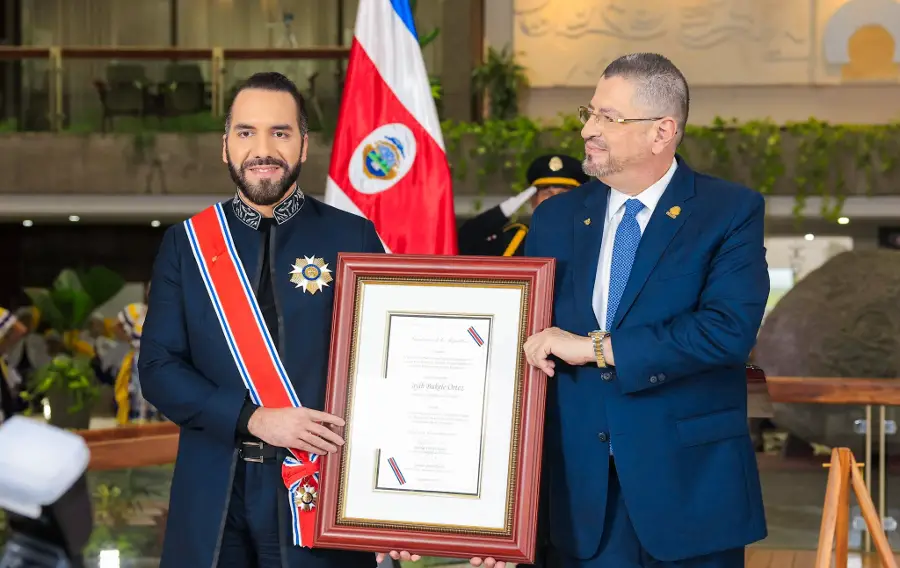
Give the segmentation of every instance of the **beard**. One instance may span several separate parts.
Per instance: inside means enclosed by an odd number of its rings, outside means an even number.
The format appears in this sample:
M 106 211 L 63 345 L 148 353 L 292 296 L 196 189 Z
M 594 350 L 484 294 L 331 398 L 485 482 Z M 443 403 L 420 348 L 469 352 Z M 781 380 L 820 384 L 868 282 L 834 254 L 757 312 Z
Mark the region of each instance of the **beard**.
M 587 153 L 582 163 L 582 167 L 585 174 L 595 178 L 603 178 L 611 175 L 620 173 L 625 169 L 626 161 L 618 159 L 612 155 L 608 148 L 604 147 L 606 151 L 606 159 L 605 163 L 597 162 L 598 157 L 593 157 Z
M 232 179 L 246 199 L 257 206 L 271 206 L 281 201 L 288 192 L 292 189 L 300 174 L 302 162 L 298 160 L 291 168 L 285 161 L 272 157 L 247 159 L 238 169 L 228 153 L 228 168 Z M 267 165 L 278 166 L 284 172 L 280 179 L 274 180 L 263 180 L 253 183 L 247 179 L 246 174 L 248 168 Z

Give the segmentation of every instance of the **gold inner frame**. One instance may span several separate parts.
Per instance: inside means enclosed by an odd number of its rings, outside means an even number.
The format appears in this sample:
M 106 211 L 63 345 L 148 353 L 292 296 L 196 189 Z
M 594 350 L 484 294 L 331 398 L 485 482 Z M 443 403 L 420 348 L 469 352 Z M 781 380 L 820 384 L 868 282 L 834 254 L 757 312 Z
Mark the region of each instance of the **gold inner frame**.
M 353 307 L 353 322 L 344 419 L 347 425 L 351 425 L 350 411 L 353 407 L 357 369 L 358 337 L 365 285 L 437 286 L 441 287 L 454 286 L 472 288 L 501 288 L 521 290 L 516 361 L 515 370 L 516 374 L 510 452 L 507 472 L 508 478 L 504 527 L 498 529 L 472 526 L 386 521 L 376 519 L 352 518 L 346 516 L 346 490 L 349 471 L 350 435 L 342 453 L 339 481 L 336 525 L 397 530 L 416 530 L 427 529 L 434 532 L 471 535 L 511 536 L 514 503 L 517 487 L 517 467 L 520 441 L 519 432 L 522 418 L 521 405 L 524 387 L 523 376 L 523 348 L 526 337 L 527 310 L 530 305 L 530 282 L 526 280 L 503 280 L 494 278 L 476 279 L 465 279 L 441 277 L 425 278 L 411 278 L 380 276 L 361 276 L 356 279 Z

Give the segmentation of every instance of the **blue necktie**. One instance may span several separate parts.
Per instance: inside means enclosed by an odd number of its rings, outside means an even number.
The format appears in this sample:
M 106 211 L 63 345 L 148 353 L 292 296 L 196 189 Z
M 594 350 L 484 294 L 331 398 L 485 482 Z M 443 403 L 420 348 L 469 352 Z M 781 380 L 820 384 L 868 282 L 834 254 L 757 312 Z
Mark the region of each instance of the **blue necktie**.
M 629 199 L 625 204 L 625 212 L 616 232 L 613 248 L 607 301 L 606 330 L 610 331 L 612 329 L 618 307 L 626 286 L 642 234 L 636 216 L 644 207 L 643 203 L 637 199 Z
M 642 234 L 636 216 L 644 207 L 643 203 L 637 199 L 629 199 L 625 205 L 625 212 L 616 232 L 613 247 L 607 303 L 606 330 L 612 329 L 618 307 L 626 286 Z M 610 438 L 609 454 L 613 453 L 612 442 Z

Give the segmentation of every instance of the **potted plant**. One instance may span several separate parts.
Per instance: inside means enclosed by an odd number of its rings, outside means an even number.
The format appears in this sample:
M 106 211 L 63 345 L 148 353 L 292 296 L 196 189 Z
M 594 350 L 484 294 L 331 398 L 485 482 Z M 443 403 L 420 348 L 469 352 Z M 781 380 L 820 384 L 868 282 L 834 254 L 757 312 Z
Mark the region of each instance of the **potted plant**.
M 525 68 L 516 61 L 515 53 L 506 45 L 501 51 L 489 46 L 484 63 L 473 69 L 472 79 L 474 90 L 486 98 L 487 112 L 487 118 L 495 120 L 510 120 L 519 115 L 519 98 L 522 91 L 529 84 Z
M 99 383 L 92 364 L 96 355 L 92 345 L 82 338 L 95 311 L 121 291 L 125 283 L 117 273 L 102 267 L 95 267 L 85 272 L 68 269 L 61 271 L 51 288 L 30 288 L 24 289 L 46 326 L 45 337 L 49 360 L 36 368 L 27 380 L 27 388 L 22 394 L 26 401 L 46 401 L 50 408 L 49 423 L 62 428 L 85 428 L 89 427 L 92 405 L 99 395 Z

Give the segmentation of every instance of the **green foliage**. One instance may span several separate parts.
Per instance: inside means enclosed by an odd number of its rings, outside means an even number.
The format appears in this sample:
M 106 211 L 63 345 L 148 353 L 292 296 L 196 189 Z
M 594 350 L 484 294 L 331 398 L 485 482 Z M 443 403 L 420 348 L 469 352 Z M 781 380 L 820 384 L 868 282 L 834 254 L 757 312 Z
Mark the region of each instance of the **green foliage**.
M 114 297 L 125 285 L 124 279 L 116 273 L 103 267 L 95 267 L 85 271 L 66 269 L 61 271 L 51 288 L 26 288 L 25 292 L 40 312 L 43 320 L 48 322 L 52 328 L 61 335 L 70 331 L 83 329 L 92 313 L 102 305 Z
M 70 403 L 67 412 L 76 413 L 88 408 L 99 395 L 96 376 L 92 367 L 90 357 L 82 355 L 71 356 L 62 354 L 54 357 L 51 362 L 37 369 L 31 377 L 26 391 L 21 393 L 23 400 L 30 401 L 39 400 L 56 392 L 67 392 L 66 398 Z
M 20 395 L 27 401 L 40 401 L 46 397 L 60 401 L 64 401 L 70 414 L 87 410 L 99 395 L 98 380 L 91 364 L 94 349 L 79 337 L 95 310 L 113 298 L 125 285 L 124 279 L 114 272 L 103 267 L 94 267 L 84 272 L 68 268 L 61 271 L 50 288 L 26 288 L 25 292 L 50 328 L 45 335 L 48 351 L 52 357 L 50 362 L 36 369 L 27 380 L 27 389 Z
M 488 50 L 487 56 L 484 62 L 473 70 L 472 77 L 473 90 L 487 98 L 488 104 L 487 119 L 504 120 L 512 119 L 518 115 L 519 97 L 524 88 L 528 87 L 528 80 L 524 67 L 516 62 L 515 55 L 508 45 L 501 50 L 497 50 L 491 46 Z
M 419 46 L 423 49 L 435 40 L 438 36 L 441 28 L 437 27 L 427 32 L 423 32 L 419 27 L 418 22 L 416 24 Z M 414 21 L 418 5 L 418 0 L 409 0 L 410 8 Z
M 877 186 L 889 191 L 888 177 L 896 172 L 900 150 L 900 123 L 880 125 L 834 125 L 813 119 L 800 123 L 777 124 L 770 121 L 754 121 L 741 124 L 734 120 L 717 119 L 711 126 L 688 126 L 679 153 L 696 169 L 747 185 L 765 194 L 775 193 L 798 196 L 794 212 L 799 216 L 809 196 L 823 197 L 822 213 L 827 218 L 837 218 L 847 195 L 871 195 Z M 476 179 L 482 193 L 488 184 L 501 181 L 517 193 L 526 187 L 526 170 L 533 159 L 541 154 L 560 153 L 579 157 L 583 155 L 582 125 L 575 116 L 563 116 L 557 123 L 544 125 L 525 117 L 518 117 L 511 120 L 487 120 L 482 123 L 444 121 L 443 130 L 454 175 L 458 179 Z
M 93 493 L 95 526 L 84 552 L 86 558 L 96 558 L 102 550 L 118 550 L 122 558 L 135 558 L 140 556 L 150 548 L 148 541 L 155 536 L 152 532 L 148 535 L 146 530 L 137 530 L 132 525 L 135 518 L 145 512 L 142 502 L 148 497 L 148 492 L 129 484 L 124 487 L 102 483 L 98 485 Z

